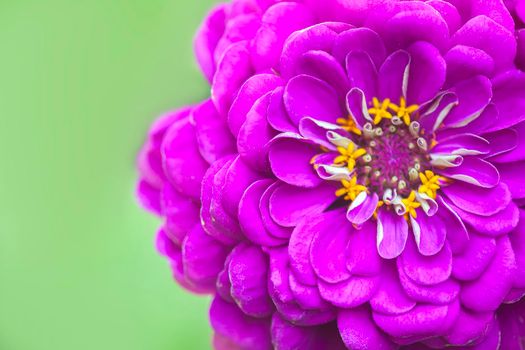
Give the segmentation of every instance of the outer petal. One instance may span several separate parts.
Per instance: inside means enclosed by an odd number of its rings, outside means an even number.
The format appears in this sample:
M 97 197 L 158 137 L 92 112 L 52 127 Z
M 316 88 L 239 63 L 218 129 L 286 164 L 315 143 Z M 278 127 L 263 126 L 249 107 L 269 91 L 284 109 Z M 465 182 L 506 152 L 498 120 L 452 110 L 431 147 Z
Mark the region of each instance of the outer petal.
M 225 28 L 225 21 L 226 17 L 225 10 L 226 6 L 222 4 L 214 8 L 209 14 L 205 21 L 203 22 L 198 30 L 194 40 L 194 50 L 197 61 L 206 78 L 211 82 L 216 68 L 214 57 L 214 53 L 216 46 L 224 32 Z
M 508 237 L 504 237 L 499 240 L 495 255 L 490 265 L 480 278 L 470 283 L 464 285 L 461 292 L 461 303 L 472 310 L 481 311 L 489 311 L 496 310 L 500 305 L 511 288 L 516 266 L 515 258 L 510 241 Z
M 211 324 L 215 332 L 229 339 L 233 343 L 238 345 L 240 349 L 268 350 L 272 349 L 270 335 L 270 323 L 269 319 L 255 319 L 244 314 L 235 304 L 228 303 L 221 298 L 216 296 L 211 304 L 210 313 Z
M 269 147 L 269 159 L 272 170 L 276 177 L 289 184 L 296 186 L 309 188 L 318 186 L 323 181 L 317 175 L 313 167 L 310 162 L 313 157 L 320 152 L 319 147 L 306 142 L 297 136 L 293 137 L 287 137 L 288 135 L 282 134 L 273 140 Z
M 261 196 L 273 182 L 272 180 L 260 180 L 253 183 L 245 192 L 239 204 L 239 221 L 244 233 L 249 240 L 256 244 L 264 246 L 277 246 L 285 243 L 285 240 L 274 237 L 269 233 L 264 225 L 259 207 Z
M 214 291 L 217 277 L 223 266 L 229 249 L 205 233 L 201 225 L 196 225 L 194 229 L 190 232 L 184 241 L 182 247 L 182 256 L 185 276 L 189 281 L 203 289 L 207 288 L 211 291 Z
M 388 349 L 395 349 L 398 347 L 391 342 L 385 334 L 378 329 L 369 312 L 366 308 L 360 308 L 356 309 L 350 309 L 341 311 L 338 316 L 338 323 L 339 331 L 344 342 L 349 349 L 358 350 L 362 350 L 375 349 L 379 350 Z
M 331 122 L 335 122 L 337 118 L 343 116 L 337 93 L 335 90 L 326 83 L 316 78 L 306 75 L 300 75 L 291 79 L 286 86 L 284 93 L 284 101 L 286 109 L 293 123 L 299 125 L 300 120 L 305 117 L 311 117 L 315 119 Z
M 386 51 L 382 40 L 380 36 L 372 30 L 363 26 L 362 28 L 353 28 L 343 32 L 338 36 L 334 43 L 333 52 L 334 57 L 343 65 L 346 55 L 352 51 L 359 51 L 367 53 L 371 58 L 376 67 L 380 67 L 386 56 Z
M 236 94 L 241 85 L 252 75 L 252 67 L 250 59 L 250 55 L 247 41 L 242 41 L 233 44 L 227 49 L 218 65 L 217 71 L 214 76 L 211 91 L 211 98 L 221 116 L 226 116 Z
M 243 160 L 254 168 L 262 172 L 269 172 L 269 167 L 267 155 L 269 142 L 276 134 L 267 121 L 268 106 L 271 98 L 271 91 L 256 101 L 254 105 L 246 115 L 246 119 L 239 132 L 237 142 L 237 148 Z
M 189 117 L 177 121 L 172 125 L 166 134 L 161 147 L 163 167 L 168 178 L 176 190 L 197 200 L 200 196 L 201 183 L 208 165 L 204 159 L 200 155 L 196 140 L 193 126 L 190 124 Z
M 286 227 L 294 227 L 302 220 L 307 217 L 320 214 L 334 202 L 336 198 L 334 194 L 337 184 L 326 182 L 315 188 L 309 189 L 299 188 L 299 187 L 282 184 L 276 188 L 270 199 L 270 213 L 273 219 L 279 224 Z
M 378 210 L 377 241 L 377 246 L 380 256 L 386 259 L 393 259 L 400 255 L 403 250 L 404 250 L 408 235 L 408 225 L 406 220 L 402 216 L 398 216 L 396 213 L 383 209 Z
M 211 100 L 208 100 L 193 110 L 192 119 L 195 125 L 195 132 L 200 153 L 205 160 L 210 164 L 224 156 L 235 153 L 235 145 L 234 140 L 229 130 L 227 125 L 217 112 Z
M 269 297 L 267 288 L 268 268 L 268 260 L 264 253 L 257 247 L 253 246 L 239 245 L 232 251 L 231 260 L 229 264 L 229 277 L 231 284 L 231 294 L 233 298 L 242 311 L 248 315 L 255 317 L 265 317 L 270 315 L 273 310 L 273 305 Z
M 462 26 L 455 34 L 451 40 L 456 44 L 465 45 L 481 49 L 488 53 L 494 59 L 495 63 L 496 69 L 500 69 L 511 66 L 516 53 L 516 42 L 513 35 L 510 31 L 494 21 L 494 20 L 484 15 L 480 15 L 471 19 Z
M 442 87 L 445 81 L 446 69 L 446 64 L 438 49 L 426 42 L 417 42 L 409 47 L 408 51 L 411 57 L 407 96 L 407 100 L 411 104 L 420 104 L 434 97 Z
M 442 190 L 454 205 L 463 210 L 478 215 L 489 216 L 493 215 L 508 206 L 511 199 L 511 195 L 506 185 L 501 183 L 497 186 L 490 189 L 486 189 L 465 183 L 455 183 L 453 184 L 442 188 Z
M 312 327 L 301 327 L 288 322 L 276 313 L 273 317 L 271 329 L 273 342 L 275 350 L 297 350 L 301 349 L 310 350 L 315 350 L 324 348 L 334 350 L 344 350 L 346 349 L 334 324 L 330 323 L 325 325 Z
M 256 35 L 252 44 L 252 57 L 255 68 L 259 71 L 270 68 L 275 67 L 278 63 L 282 48 L 286 40 L 292 32 L 310 26 L 314 21 L 313 16 L 307 7 L 301 4 L 293 2 L 276 3 L 266 10 L 262 18 L 262 24 Z
M 237 136 L 241 127 L 246 120 L 248 112 L 250 111 L 257 100 L 266 94 L 282 84 L 281 78 L 273 74 L 259 74 L 251 77 L 243 83 L 228 113 L 228 123 L 231 131 L 234 136 Z

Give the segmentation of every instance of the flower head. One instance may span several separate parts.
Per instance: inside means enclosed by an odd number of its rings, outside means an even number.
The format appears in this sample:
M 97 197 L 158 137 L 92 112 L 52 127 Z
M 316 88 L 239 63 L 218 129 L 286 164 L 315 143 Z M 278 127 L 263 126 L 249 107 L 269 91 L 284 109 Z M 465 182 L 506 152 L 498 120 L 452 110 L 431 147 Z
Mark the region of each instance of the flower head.
M 312 1 L 236 0 L 213 9 L 194 40 L 197 60 L 211 85 L 210 100 L 162 116 L 152 127 L 138 160 L 141 175 L 138 190 L 142 203 L 165 220 L 158 234 L 158 249 L 169 260 L 175 280 L 193 292 L 214 294 L 210 315 L 216 349 L 498 349 L 521 349 L 525 332 L 522 297 L 525 293 L 525 149 L 521 139 L 525 130 L 525 75 L 521 58 L 521 6 L 519 2 L 479 1 Z

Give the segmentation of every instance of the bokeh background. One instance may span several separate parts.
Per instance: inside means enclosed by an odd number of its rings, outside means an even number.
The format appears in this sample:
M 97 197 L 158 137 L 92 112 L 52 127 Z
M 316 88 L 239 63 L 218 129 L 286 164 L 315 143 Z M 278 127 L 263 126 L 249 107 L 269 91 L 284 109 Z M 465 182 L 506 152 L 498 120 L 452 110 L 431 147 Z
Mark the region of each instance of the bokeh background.
M 154 233 L 160 222 L 138 208 L 134 197 L 135 155 L 152 120 L 166 110 L 199 100 L 208 94 L 208 87 L 193 61 L 192 38 L 201 20 L 214 1 L 210 0 L 183 1 L 179 0 L 0 0 L 0 350 L 67 350 L 99 349 L 104 350 L 209 349 L 211 334 L 207 318 L 208 299 L 188 294 L 172 281 L 167 264 L 154 250 Z

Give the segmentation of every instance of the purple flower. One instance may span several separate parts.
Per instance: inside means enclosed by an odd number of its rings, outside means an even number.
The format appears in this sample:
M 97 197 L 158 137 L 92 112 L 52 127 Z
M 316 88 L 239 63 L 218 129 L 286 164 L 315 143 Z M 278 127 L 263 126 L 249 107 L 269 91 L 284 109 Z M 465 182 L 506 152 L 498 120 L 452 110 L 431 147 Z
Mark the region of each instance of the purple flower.
M 520 349 L 525 347 L 525 225 L 525 142 L 525 79 L 521 28 L 522 3 L 477 0 L 379 1 L 306 0 L 301 2 L 264 0 L 239 0 L 216 7 L 199 29 L 195 42 L 196 57 L 211 86 L 211 99 L 165 115 L 154 124 L 138 159 L 141 177 L 137 191 L 144 206 L 165 219 L 158 235 L 158 250 L 169 259 L 175 280 L 193 292 L 214 294 L 210 315 L 216 349 L 433 349 L 450 347 L 476 349 Z

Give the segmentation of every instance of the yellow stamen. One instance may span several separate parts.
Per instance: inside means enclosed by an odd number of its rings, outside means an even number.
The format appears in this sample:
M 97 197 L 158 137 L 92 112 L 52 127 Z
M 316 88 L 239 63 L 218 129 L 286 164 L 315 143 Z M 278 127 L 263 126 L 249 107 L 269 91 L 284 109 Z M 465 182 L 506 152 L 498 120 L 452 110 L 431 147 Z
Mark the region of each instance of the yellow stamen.
M 337 124 L 341 125 L 342 128 L 349 132 L 353 132 L 357 135 L 361 135 L 362 131 L 357 127 L 357 125 L 352 117 L 353 116 L 348 116 L 348 118 L 339 118 L 336 120 Z
M 369 114 L 374 116 L 374 121 L 373 119 L 374 124 L 378 124 L 384 119 L 390 119 L 392 118 L 392 114 L 387 110 L 389 107 L 391 101 L 387 98 L 381 102 L 375 97 L 373 99 L 373 107 L 368 110 Z
M 430 198 L 435 199 L 437 195 L 437 192 L 440 188 L 440 181 L 445 181 L 445 178 L 435 174 L 431 170 L 427 170 L 423 173 L 424 172 L 419 172 L 419 176 L 421 183 L 419 187 L 418 192 L 428 195 Z
M 401 96 L 399 105 L 398 105 L 391 103 L 389 104 L 389 108 L 395 112 L 398 117 L 402 119 L 407 126 L 411 124 L 411 119 L 410 117 L 412 113 L 416 111 L 419 107 L 418 105 L 413 105 L 407 106 L 406 101 L 404 97 L 402 97 Z
M 343 186 L 342 188 L 338 189 L 335 193 L 337 197 L 342 197 L 343 195 L 345 200 L 355 200 L 356 197 L 362 192 L 367 190 L 367 188 L 361 184 L 357 184 L 357 176 L 353 176 L 351 180 L 342 180 L 341 182 Z
M 349 170 L 349 171 L 353 171 L 356 164 L 356 160 L 366 154 L 366 149 L 356 148 L 355 144 L 350 142 L 346 148 L 342 147 L 337 147 L 337 151 L 341 154 L 335 158 L 334 163 L 338 165 L 342 165 L 346 164 Z
M 421 205 L 420 203 L 416 201 L 416 192 L 412 191 L 409 196 L 410 197 L 402 199 L 402 203 L 405 205 L 406 211 L 405 217 L 408 221 L 409 218 L 408 215 L 412 216 L 413 218 L 417 218 L 417 213 L 415 209 L 419 208 Z

